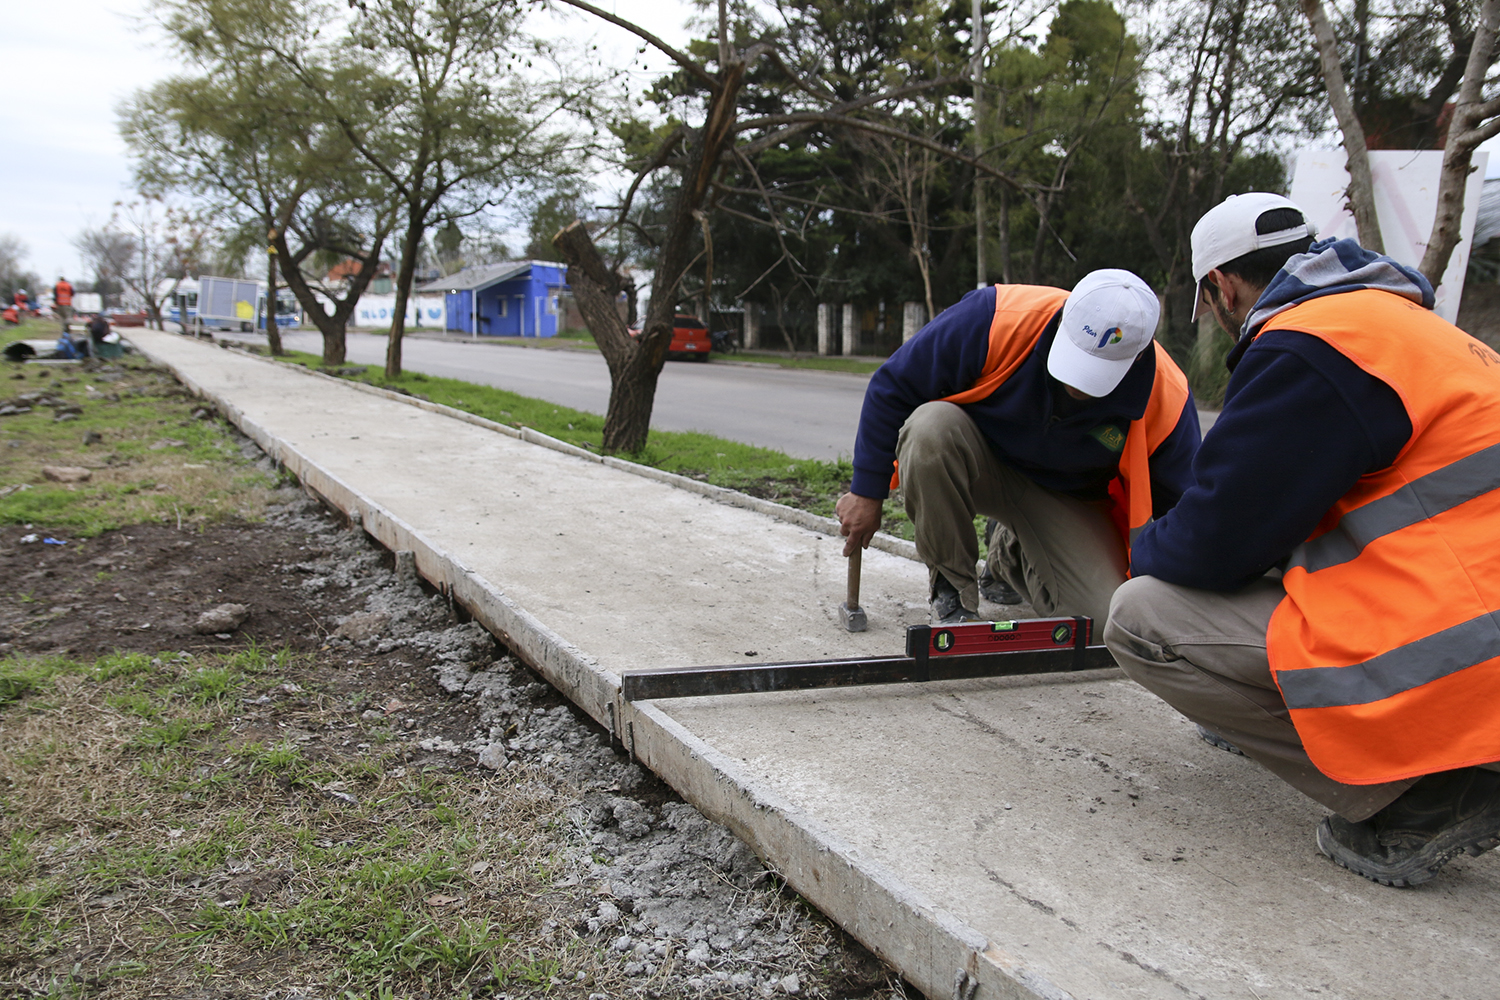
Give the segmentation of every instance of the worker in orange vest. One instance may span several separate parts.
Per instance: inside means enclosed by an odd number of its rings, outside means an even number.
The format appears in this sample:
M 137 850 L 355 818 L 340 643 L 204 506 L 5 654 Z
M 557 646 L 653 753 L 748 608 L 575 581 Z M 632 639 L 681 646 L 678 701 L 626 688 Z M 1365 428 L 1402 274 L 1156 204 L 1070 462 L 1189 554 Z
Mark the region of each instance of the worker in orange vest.
M 73 312 L 72 308 L 74 289 L 65 277 L 60 276 L 53 290 L 54 302 L 54 310 L 62 324 L 62 333 L 68 333 Z
M 1132 577 L 1115 595 L 1104 639 L 1126 672 L 1196 723 L 1207 740 L 1250 757 L 1333 812 L 1317 828 L 1319 851 L 1366 878 L 1396 887 L 1426 882 L 1459 851 L 1478 854 L 1500 844 L 1500 587 L 1500 355 L 1432 313 L 1433 287 L 1420 273 L 1346 239 L 1317 242 L 1299 207 L 1281 196 L 1258 193 L 1233 197 L 1205 214 L 1192 233 L 1193 268 L 1201 301 L 1227 330 L 1238 331 L 1224 408 L 1194 461 L 1195 483 L 1171 512 L 1142 531 L 1133 550 Z
M 867 545 L 881 524 L 884 500 L 898 484 L 915 532 L 917 555 L 929 567 L 929 601 L 934 624 L 978 620 L 980 594 L 1000 605 L 1028 601 L 1039 615 L 1088 615 L 1102 629 L 1113 592 L 1125 578 L 1130 535 L 1171 506 L 1191 481 L 1191 459 L 1200 439 L 1196 409 L 1183 374 L 1153 339 L 1160 312 L 1158 299 L 1142 279 L 1126 270 L 1100 270 L 1083 277 L 1071 292 L 1044 286 L 1000 285 L 972 291 L 901 346 L 870 379 L 855 441 L 851 489 L 836 504 L 846 556 Z M 979 573 L 975 514 L 994 519 L 984 573 Z

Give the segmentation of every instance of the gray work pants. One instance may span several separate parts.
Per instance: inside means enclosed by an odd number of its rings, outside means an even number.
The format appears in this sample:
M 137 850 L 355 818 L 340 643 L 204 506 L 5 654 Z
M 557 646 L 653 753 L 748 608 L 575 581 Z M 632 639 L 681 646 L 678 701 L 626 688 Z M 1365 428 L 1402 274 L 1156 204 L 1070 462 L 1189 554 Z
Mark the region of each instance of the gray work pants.
M 1373 785 L 1347 785 L 1327 777 L 1310 762 L 1267 664 L 1266 635 L 1272 613 L 1285 594 L 1279 579 L 1266 577 L 1237 592 L 1219 593 L 1176 586 L 1148 576 L 1129 580 L 1115 592 L 1104 640 L 1125 673 L 1191 720 L 1221 735 L 1290 785 L 1349 820 L 1364 821 L 1411 786 L 1412 780 Z
M 1003 526 L 992 539 L 991 570 L 1024 596 L 1040 616 L 1087 615 L 1094 619 L 1096 636 L 1102 634 L 1113 592 L 1125 578 L 1126 558 L 1123 543 L 1103 503 L 1081 501 L 1041 487 L 999 461 L 970 416 L 956 404 L 941 401 L 925 403 L 913 412 L 901 429 L 897 450 L 905 507 L 914 526 L 917 554 L 928 567 L 930 589 L 940 571 L 958 590 L 965 608 L 978 610 L 976 514 L 994 518 Z

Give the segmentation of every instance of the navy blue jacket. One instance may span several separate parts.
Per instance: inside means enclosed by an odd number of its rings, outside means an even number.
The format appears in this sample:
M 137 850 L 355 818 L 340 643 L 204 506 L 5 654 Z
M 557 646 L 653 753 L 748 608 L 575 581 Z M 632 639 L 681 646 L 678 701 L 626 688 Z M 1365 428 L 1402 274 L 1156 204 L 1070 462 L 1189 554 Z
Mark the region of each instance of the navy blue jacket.
M 1060 312 L 1048 325 L 1028 359 L 987 398 L 964 406 L 1000 461 L 1044 487 L 1082 499 L 1102 499 L 1118 471 L 1119 454 L 1099 439 L 1122 439 L 1131 422 L 1144 414 L 1155 378 L 1155 351 L 1143 351 L 1113 394 L 1098 399 L 1074 401 L 1046 370 L 1046 359 L 1058 327 Z M 995 288 L 971 291 L 907 342 L 873 375 L 866 392 L 854 449 L 852 493 L 881 500 L 888 495 L 899 429 L 917 406 L 967 390 L 980 378 L 988 354 L 989 334 L 995 311 Z M 1151 457 L 1153 505 L 1158 516 L 1168 510 L 1191 484 L 1191 461 L 1200 439 L 1196 409 L 1191 394 L 1175 429 Z M 1111 426 L 1121 432 L 1118 436 L 1102 433 Z
M 1147 526 L 1132 547 L 1132 575 L 1151 575 L 1177 585 L 1217 591 L 1236 590 L 1285 560 L 1293 548 L 1308 538 L 1326 512 L 1365 474 L 1391 465 L 1412 434 L 1411 423 L 1397 393 L 1316 336 L 1294 331 L 1267 329 L 1253 340 L 1244 337 L 1229 357 L 1232 373 L 1222 414 L 1207 434 L 1192 466 L 1196 481 L 1169 515 Z

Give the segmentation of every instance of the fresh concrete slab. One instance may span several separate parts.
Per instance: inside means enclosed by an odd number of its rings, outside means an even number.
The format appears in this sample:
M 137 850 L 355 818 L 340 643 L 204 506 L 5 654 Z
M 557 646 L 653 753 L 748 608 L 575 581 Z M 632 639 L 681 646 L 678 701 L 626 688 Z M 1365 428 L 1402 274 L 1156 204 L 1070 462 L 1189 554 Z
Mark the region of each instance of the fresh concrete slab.
M 1391 891 L 1360 880 L 1316 855 L 1311 834 L 1321 810 L 1246 761 L 1203 745 L 1186 722 L 1112 670 L 1065 678 L 995 680 L 627 704 L 618 699 L 618 675 L 640 667 L 896 653 L 904 625 L 924 620 L 924 571 L 894 544 L 866 553 L 864 599 L 872 630 L 852 636 L 837 627 L 844 565 L 827 524 L 774 518 L 568 449 L 548 447 L 412 402 L 166 334 L 132 331 L 132 340 L 210 398 L 306 482 L 392 548 L 412 550 L 424 576 L 452 592 L 701 810 L 737 829 L 797 889 L 934 997 L 1000 997 L 1491 998 L 1498 949 L 1488 933 L 1489 912 L 1500 897 L 1500 857 L 1459 858 L 1431 885 Z

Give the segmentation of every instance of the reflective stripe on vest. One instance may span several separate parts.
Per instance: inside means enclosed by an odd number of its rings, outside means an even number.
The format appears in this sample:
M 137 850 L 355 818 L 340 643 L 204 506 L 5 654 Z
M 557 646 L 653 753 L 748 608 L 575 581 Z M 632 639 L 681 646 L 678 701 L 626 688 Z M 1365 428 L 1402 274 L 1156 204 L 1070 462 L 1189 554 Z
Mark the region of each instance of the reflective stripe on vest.
M 1412 436 L 1391 467 L 1364 476 L 1326 515 L 1314 536 L 1295 550 L 1283 577 L 1288 594 L 1273 614 L 1266 641 L 1272 672 L 1311 759 L 1327 776 L 1349 784 L 1381 783 L 1500 759 L 1500 403 L 1500 356 L 1428 311 L 1390 293 L 1363 290 L 1316 298 L 1276 316 L 1270 326 L 1315 335 L 1398 392 L 1413 427 Z
M 1140 419 L 1131 422 L 1121 454 L 1118 477 L 1110 483 L 1111 513 L 1127 549 L 1151 518 L 1153 510 L 1149 466 L 1150 456 L 1175 429 L 1190 396 L 1186 377 L 1160 344 L 1153 342 L 1156 364 L 1154 382 L 1146 411 Z M 942 399 L 961 405 L 987 399 L 1024 363 L 1069 294 L 1064 290 L 1045 286 L 997 285 L 995 313 L 991 323 L 986 363 L 978 379 L 970 388 Z M 899 487 L 899 468 L 892 474 L 891 489 Z

